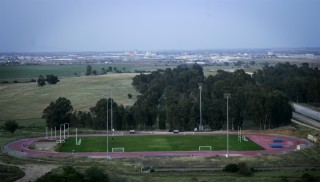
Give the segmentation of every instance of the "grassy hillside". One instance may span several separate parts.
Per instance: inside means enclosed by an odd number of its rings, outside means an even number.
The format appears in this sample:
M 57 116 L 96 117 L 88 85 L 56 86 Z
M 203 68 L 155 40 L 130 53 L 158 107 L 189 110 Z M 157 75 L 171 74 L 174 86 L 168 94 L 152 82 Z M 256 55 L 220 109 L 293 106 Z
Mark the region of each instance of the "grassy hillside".
M 136 74 L 132 73 L 124 73 L 122 74 L 110 74 L 99 76 L 93 76 L 73 77 L 61 79 L 57 85 L 47 85 L 43 87 L 38 87 L 36 83 L 3 84 L 0 84 L 0 120 L 15 119 L 40 118 L 43 110 L 51 101 L 55 101 L 59 97 L 65 97 L 70 100 L 75 110 L 86 110 L 95 105 L 98 100 L 102 98 L 109 97 L 112 91 L 114 100 L 119 104 L 128 105 L 132 105 L 135 101 L 138 94 L 131 85 L 132 79 Z M 128 99 L 127 94 L 130 93 L 133 95 L 133 99 Z

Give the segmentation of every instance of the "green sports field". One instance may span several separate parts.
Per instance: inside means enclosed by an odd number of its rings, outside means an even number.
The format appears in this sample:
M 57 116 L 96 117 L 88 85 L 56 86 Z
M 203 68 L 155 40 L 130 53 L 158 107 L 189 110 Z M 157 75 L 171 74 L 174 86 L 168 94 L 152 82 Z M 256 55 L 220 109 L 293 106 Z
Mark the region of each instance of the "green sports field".
M 198 151 L 200 146 L 211 146 L 212 150 L 226 150 L 226 135 L 195 136 L 190 136 L 188 135 L 184 136 L 180 135 L 176 136 L 136 136 L 109 136 L 109 151 L 112 151 L 112 148 L 119 148 L 124 147 L 125 152 L 153 151 Z M 81 138 L 81 145 L 75 145 L 75 138 L 71 138 L 67 139 L 65 143 L 60 146 L 59 152 L 72 152 L 74 149 L 74 152 L 106 152 L 107 138 L 106 136 L 92 136 L 88 137 L 78 137 L 78 139 Z M 251 150 L 263 150 L 263 148 L 248 139 L 248 142 L 243 141 L 240 143 L 237 138 L 237 135 L 229 135 L 229 150 L 241 151 L 242 150 L 246 151 Z

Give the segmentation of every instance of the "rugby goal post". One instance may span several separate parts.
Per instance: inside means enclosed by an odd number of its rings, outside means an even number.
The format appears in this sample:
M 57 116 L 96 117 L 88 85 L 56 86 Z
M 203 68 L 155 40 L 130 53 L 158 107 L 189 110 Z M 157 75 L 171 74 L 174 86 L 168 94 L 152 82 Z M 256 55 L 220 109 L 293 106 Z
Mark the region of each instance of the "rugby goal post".
M 119 147 L 117 148 L 112 148 L 112 152 L 125 152 L 124 147 Z
M 199 146 L 199 151 L 211 151 L 212 149 L 212 147 L 210 146 Z

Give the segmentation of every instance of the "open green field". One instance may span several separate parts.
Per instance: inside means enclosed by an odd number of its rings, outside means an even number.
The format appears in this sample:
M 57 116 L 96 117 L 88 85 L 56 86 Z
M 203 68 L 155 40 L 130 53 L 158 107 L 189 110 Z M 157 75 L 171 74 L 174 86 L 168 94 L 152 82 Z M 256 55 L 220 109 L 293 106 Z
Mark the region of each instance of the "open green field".
M 53 101 L 60 97 L 64 97 L 70 100 L 73 106 L 74 110 L 88 111 L 90 107 L 92 107 L 102 98 L 110 97 L 111 91 L 114 99 L 118 104 L 128 105 L 132 105 L 135 101 L 138 94 L 132 86 L 132 79 L 137 73 L 120 73 L 118 74 L 110 74 L 98 76 L 94 76 L 72 77 L 61 79 L 59 83 L 55 85 L 47 85 L 43 87 L 38 87 L 36 83 L 1 84 L 0 85 L 0 120 L 15 119 L 13 120 L 36 118 L 41 118 L 43 110 Z M 133 95 L 132 99 L 127 98 L 128 93 Z
M 191 136 L 187 135 L 188 136 L 109 136 L 109 151 L 112 151 L 112 148 L 120 148 L 124 147 L 125 152 L 153 151 L 198 151 L 200 146 L 211 146 L 212 150 L 226 150 L 226 135 L 195 136 Z M 73 150 L 76 152 L 106 152 L 107 138 L 106 136 L 97 136 L 93 137 L 81 137 L 81 145 L 75 145 L 75 138 L 69 138 L 59 149 L 60 152 L 72 152 Z M 229 150 L 262 150 L 264 149 L 252 141 L 244 142 L 239 142 L 236 135 L 229 135 Z
M 60 78 L 72 77 L 85 75 L 86 69 L 87 64 L 69 64 L 71 65 L 30 65 L 8 66 L 0 66 L 0 82 L 7 81 L 11 82 L 15 80 L 22 82 L 29 81 L 32 79 L 37 79 L 41 75 L 45 76 L 51 74 L 58 76 Z M 158 69 L 164 69 L 169 67 L 171 68 L 175 67 L 178 63 L 172 63 L 168 64 L 156 62 L 145 62 L 142 64 L 138 62 L 137 63 L 127 62 L 129 63 L 123 62 L 107 64 L 88 64 L 92 66 L 92 70 L 96 70 L 99 75 L 102 71 L 103 67 L 106 71 L 110 67 L 114 68 L 115 67 L 122 72 L 129 72 L 133 73 L 137 71 L 154 71 Z

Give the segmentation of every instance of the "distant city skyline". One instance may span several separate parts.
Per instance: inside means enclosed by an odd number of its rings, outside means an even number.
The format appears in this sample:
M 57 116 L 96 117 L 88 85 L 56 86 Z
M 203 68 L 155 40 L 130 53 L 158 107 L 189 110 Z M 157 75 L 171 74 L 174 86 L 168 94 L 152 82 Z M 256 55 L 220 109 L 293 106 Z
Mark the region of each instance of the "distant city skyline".
M 189 50 L 214 49 L 277 48 L 320 47 L 320 1 L 316 0 L 200 0 L 79 0 L 0 0 L 0 8 L 0 52 L 61 52 L 104 51 L 151 50 Z

